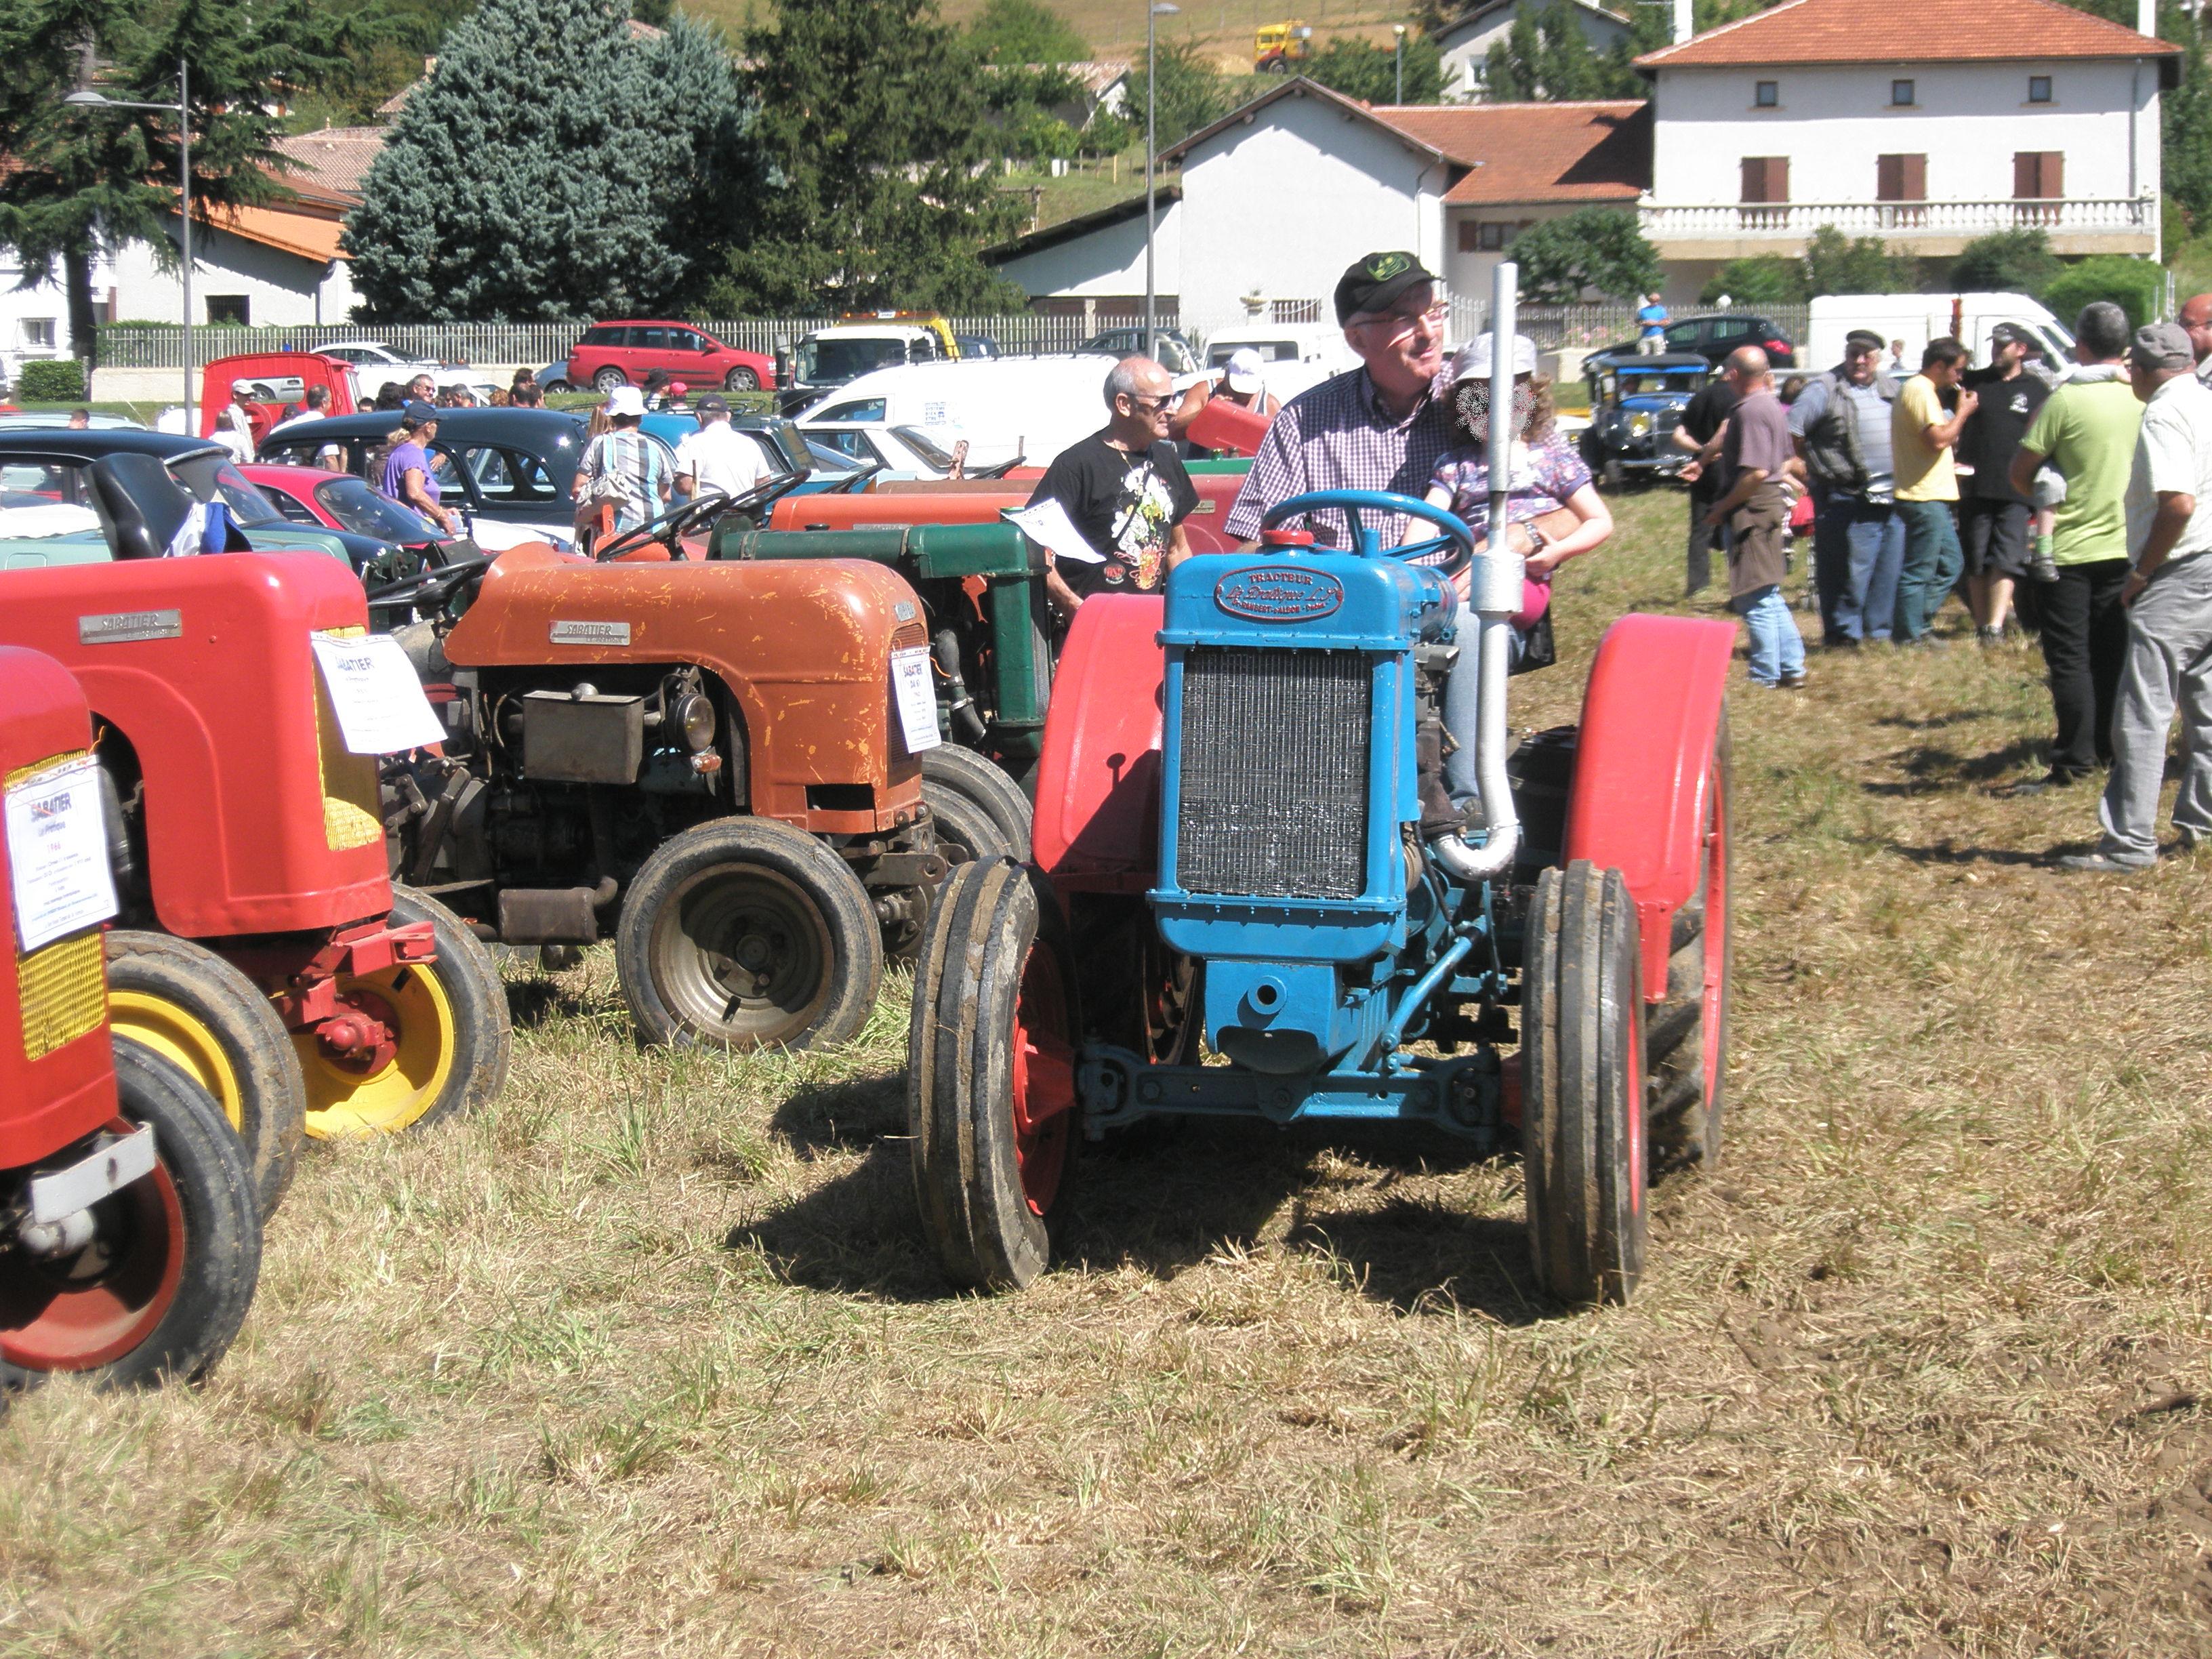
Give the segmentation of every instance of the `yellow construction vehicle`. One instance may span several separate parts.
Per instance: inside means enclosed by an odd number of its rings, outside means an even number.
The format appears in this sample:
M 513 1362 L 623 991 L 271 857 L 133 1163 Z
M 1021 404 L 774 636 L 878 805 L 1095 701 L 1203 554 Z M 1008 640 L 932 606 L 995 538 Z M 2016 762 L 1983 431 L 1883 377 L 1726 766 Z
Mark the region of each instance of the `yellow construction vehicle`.
M 1305 61 L 1312 53 L 1312 29 L 1301 20 L 1290 20 L 1261 26 L 1255 33 L 1255 66 L 1256 72 L 1289 74 L 1293 64 Z

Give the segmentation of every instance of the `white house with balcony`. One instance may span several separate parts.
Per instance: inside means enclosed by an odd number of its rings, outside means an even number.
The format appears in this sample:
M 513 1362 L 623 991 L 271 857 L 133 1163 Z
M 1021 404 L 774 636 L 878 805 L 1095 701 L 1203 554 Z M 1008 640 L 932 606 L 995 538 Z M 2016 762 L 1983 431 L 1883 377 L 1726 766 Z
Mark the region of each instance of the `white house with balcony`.
M 1644 232 L 1668 266 L 1669 298 L 1692 299 L 1723 260 L 1763 254 L 1799 255 L 1820 226 L 1881 240 L 1894 252 L 1914 256 L 1954 256 L 1976 237 L 2013 228 L 2043 229 L 2057 253 L 2160 255 L 2160 90 L 2175 82 L 2181 50 L 2148 34 L 2150 0 L 2143 0 L 2144 30 L 2133 30 L 2049 0 L 1788 0 L 1773 9 L 1644 55 L 1638 65 L 1653 81 L 1651 175 L 1639 212 Z

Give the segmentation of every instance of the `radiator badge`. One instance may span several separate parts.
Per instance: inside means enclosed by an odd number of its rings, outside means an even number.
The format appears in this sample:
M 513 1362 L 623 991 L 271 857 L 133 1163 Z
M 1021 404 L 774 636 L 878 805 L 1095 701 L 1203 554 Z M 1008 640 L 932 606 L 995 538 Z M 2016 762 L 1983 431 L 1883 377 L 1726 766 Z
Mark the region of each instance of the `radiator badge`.
M 1330 615 L 1341 609 L 1343 589 L 1337 578 L 1325 572 L 1275 566 L 1247 567 L 1231 572 L 1218 581 L 1215 593 L 1217 606 L 1229 614 L 1266 622 L 1300 621 Z
M 629 646 L 631 642 L 631 626 L 626 622 L 557 620 L 551 623 L 550 638 L 552 644 L 605 646 Z
M 180 611 L 174 609 L 80 616 L 77 620 L 81 645 L 131 642 L 177 637 L 181 635 Z

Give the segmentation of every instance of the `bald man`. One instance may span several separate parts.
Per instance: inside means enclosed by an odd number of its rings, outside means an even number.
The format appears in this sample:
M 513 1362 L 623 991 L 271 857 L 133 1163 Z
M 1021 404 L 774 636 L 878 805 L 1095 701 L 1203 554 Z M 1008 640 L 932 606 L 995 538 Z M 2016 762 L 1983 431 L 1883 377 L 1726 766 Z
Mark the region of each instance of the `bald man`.
M 2195 295 L 2185 301 L 2179 311 L 2177 319 L 2189 336 L 2196 366 L 2195 372 L 2200 381 L 2212 382 L 2212 293 Z
M 1730 413 L 1720 456 L 1722 495 L 1707 514 L 1711 525 L 1725 528 L 1732 608 L 1744 617 L 1750 641 L 1748 674 L 1753 684 L 1769 689 L 1799 690 L 1807 681 L 1803 641 L 1780 588 L 1786 571 L 1785 550 L 1792 498 L 1783 480 L 1795 457 L 1786 416 L 1776 396 L 1769 360 L 1759 348 L 1747 345 L 1731 353 L 1724 367 L 1742 396 Z

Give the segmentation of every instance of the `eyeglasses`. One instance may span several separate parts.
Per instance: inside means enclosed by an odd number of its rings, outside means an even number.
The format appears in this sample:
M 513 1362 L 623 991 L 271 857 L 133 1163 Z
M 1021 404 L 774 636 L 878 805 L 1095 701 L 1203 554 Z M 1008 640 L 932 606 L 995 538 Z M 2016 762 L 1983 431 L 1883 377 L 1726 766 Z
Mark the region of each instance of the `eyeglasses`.
M 1392 312 L 1372 317 L 1355 319 L 1347 326 L 1360 327 L 1388 324 L 1395 331 L 1387 337 L 1394 343 L 1425 323 L 1432 328 L 1441 328 L 1449 318 L 1449 304 L 1437 303 L 1419 313 Z
M 1176 399 L 1171 393 L 1155 398 L 1149 398 L 1133 394 L 1127 394 L 1134 411 L 1148 415 L 1156 415 L 1166 410 Z

